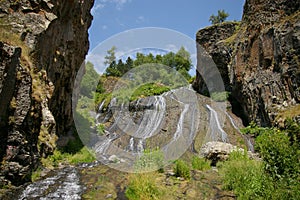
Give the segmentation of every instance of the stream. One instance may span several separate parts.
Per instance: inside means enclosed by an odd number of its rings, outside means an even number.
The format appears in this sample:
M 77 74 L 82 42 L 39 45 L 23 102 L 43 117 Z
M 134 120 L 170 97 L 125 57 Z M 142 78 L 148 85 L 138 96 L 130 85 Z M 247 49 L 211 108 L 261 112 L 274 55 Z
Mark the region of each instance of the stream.
M 134 161 L 143 153 L 144 149 L 148 148 L 147 144 L 151 144 L 151 139 L 156 138 L 152 143 L 157 144 L 162 144 L 161 148 L 165 155 L 165 160 L 172 160 L 176 159 L 186 151 L 192 144 L 198 131 L 201 126 L 199 119 L 201 115 L 207 115 L 210 122 L 208 128 L 208 133 L 205 137 L 204 141 L 216 141 L 229 142 L 227 134 L 223 128 L 223 122 L 220 118 L 220 113 L 210 105 L 206 104 L 202 105 L 206 113 L 201 112 L 198 106 L 197 99 L 190 98 L 195 92 L 189 88 L 179 88 L 160 95 L 137 100 L 132 111 L 126 110 L 126 106 L 122 104 L 117 111 L 105 114 L 100 112 L 103 108 L 104 102 L 99 105 L 99 112 L 95 116 L 97 123 L 103 123 L 111 120 L 111 126 L 107 128 L 106 133 L 101 136 L 94 135 L 90 143 L 96 154 L 99 161 L 110 166 L 113 157 L 113 167 L 122 171 L 131 171 Z M 76 200 L 80 199 L 86 187 L 80 182 L 79 167 L 68 167 L 52 171 L 43 179 L 33 183 L 23 186 L 21 190 L 5 199 L 13 199 L 24 200 L 37 199 L 46 200 L 51 199 Z M 225 111 L 225 115 L 230 122 L 233 128 L 240 132 L 232 117 Z M 108 109 L 116 108 L 116 100 L 113 99 Z M 248 149 L 252 151 L 253 147 L 249 140 Z M 119 163 L 126 168 L 119 168 L 114 166 Z M 168 122 L 175 124 L 168 127 Z M 166 143 L 161 142 L 166 139 Z M 88 165 L 83 167 L 93 167 Z

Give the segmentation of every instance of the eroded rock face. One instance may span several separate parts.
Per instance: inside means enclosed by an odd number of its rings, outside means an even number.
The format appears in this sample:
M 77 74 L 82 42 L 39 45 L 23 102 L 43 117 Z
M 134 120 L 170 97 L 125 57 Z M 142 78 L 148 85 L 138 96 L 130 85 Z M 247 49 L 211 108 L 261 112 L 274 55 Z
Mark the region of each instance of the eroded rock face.
M 73 0 L 69 1 L 49 0 L 24 0 L 20 1 L 0 1 L 0 22 L 1 28 L 5 34 L 1 35 L 0 40 L 0 101 L 1 105 L 0 114 L 0 132 L 1 142 L 0 157 L 1 161 L 0 185 L 10 183 L 18 185 L 29 180 L 31 171 L 37 166 L 40 157 L 45 156 L 53 152 L 57 137 L 69 133 L 73 124 L 72 109 L 72 91 L 76 74 L 84 60 L 89 47 L 87 31 L 91 23 L 92 18 L 90 11 L 94 1 Z
M 254 121 L 263 126 L 270 126 L 276 123 L 276 116 L 282 111 L 293 105 L 300 103 L 300 63 L 299 59 L 300 53 L 300 15 L 299 11 L 300 1 L 277 0 L 273 1 L 253 0 L 249 0 L 245 3 L 242 23 L 232 35 L 219 41 L 219 34 L 213 34 L 209 39 L 210 42 L 198 40 L 199 44 L 205 47 L 207 51 L 211 54 L 221 73 L 227 90 L 232 94 L 231 101 L 236 105 L 235 112 L 243 117 L 245 124 Z M 201 92 L 203 88 L 198 80 L 194 85 L 197 90 Z M 197 38 L 204 37 L 202 31 L 206 33 L 205 29 L 198 32 Z M 214 54 L 218 54 L 220 58 L 230 56 L 230 59 L 216 59 Z M 230 33 L 232 29 L 227 28 Z M 204 44 L 208 44 L 207 48 Z M 223 54 L 217 52 L 225 52 Z
M 226 23 L 219 24 L 202 29 L 197 32 L 196 37 L 196 41 L 199 46 L 197 46 L 198 56 L 198 61 L 197 72 L 196 80 L 193 85 L 194 89 L 203 94 L 207 95 L 209 92 L 206 84 L 201 75 L 200 75 L 204 70 L 209 71 L 211 70 L 205 61 L 205 51 L 210 55 L 218 69 L 222 77 L 226 91 L 230 90 L 231 86 L 228 74 L 229 74 L 229 70 L 228 66 L 230 62 L 232 54 L 232 49 L 230 46 L 226 45 L 224 40 L 230 37 L 234 34 L 236 30 L 239 26 L 239 23 L 235 22 L 224 22 Z M 213 88 L 210 92 L 214 92 L 213 90 L 218 91 L 218 88 L 210 87 Z M 211 74 L 207 73 L 211 76 L 213 76 L 216 74 Z M 208 80 L 211 77 L 207 77 Z

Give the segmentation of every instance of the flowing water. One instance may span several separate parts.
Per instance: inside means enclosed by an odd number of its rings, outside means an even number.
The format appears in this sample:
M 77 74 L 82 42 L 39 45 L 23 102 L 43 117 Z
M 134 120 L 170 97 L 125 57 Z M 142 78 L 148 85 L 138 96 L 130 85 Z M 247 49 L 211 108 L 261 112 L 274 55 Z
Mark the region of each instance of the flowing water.
M 246 143 L 247 147 L 249 151 L 254 152 L 254 147 L 250 139 L 250 138 L 247 137 L 247 135 L 242 134 L 240 130 L 237 126 L 233 118 L 226 112 L 225 114 L 226 114 L 230 121 L 232 125 L 238 133 L 240 133 L 244 139 Z
M 125 104 L 117 105 L 117 99 L 112 99 L 106 113 L 103 112 L 104 100 L 99 106 L 96 118 L 96 122 L 103 123 L 110 121 L 111 125 L 107 129 L 106 134 L 101 136 L 94 134 L 91 144 L 97 155 L 99 160 L 104 161 L 108 163 L 111 156 L 116 155 L 125 162 L 129 162 L 139 157 L 148 146 L 152 138 L 159 138 L 152 143 L 159 144 L 164 140 L 167 142 L 160 147 L 166 155 L 164 159 L 171 160 L 176 159 L 186 151 L 191 145 L 194 140 L 197 133 L 202 127 L 199 120 L 201 115 L 208 115 L 210 121 L 205 141 L 216 141 L 229 142 L 229 138 L 223 127 L 223 122 L 219 113 L 213 106 L 206 104 L 202 105 L 206 108 L 206 113 L 201 112 L 198 106 L 197 99 L 191 99 L 195 92 L 189 88 L 180 88 L 160 95 L 137 100 L 134 106 L 134 110 L 129 111 L 129 106 Z M 61 199 L 72 200 L 81 199 L 84 188 L 80 183 L 80 178 L 76 167 L 65 167 L 65 168 L 55 171 L 51 175 L 44 179 L 28 185 L 14 199 L 18 199 L 22 200 L 29 199 Z M 235 129 L 239 132 L 239 130 L 231 116 L 227 113 L 226 115 Z M 170 119 L 174 126 L 168 126 Z
M 80 185 L 80 181 L 77 169 L 73 167 L 66 167 L 56 171 L 49 177 L 39 181 L 33 183 L 27 186 L 20 195 L 12 198 L 12 199 L 25 200 L 30 200 L 34 199 L 39 200 L 77 200 L 81 199 L 81 196 L 84 190 L 83 186 Z
M 216 141 L 229 142 L 227 134 L 223 129 L 220 122 L 218 115 L 218 114 L 211 106 L 207 105 L 206 106 L 210 112 L 210 134 L 207 136 L 211 137 L 206 140 L 211 141 Z

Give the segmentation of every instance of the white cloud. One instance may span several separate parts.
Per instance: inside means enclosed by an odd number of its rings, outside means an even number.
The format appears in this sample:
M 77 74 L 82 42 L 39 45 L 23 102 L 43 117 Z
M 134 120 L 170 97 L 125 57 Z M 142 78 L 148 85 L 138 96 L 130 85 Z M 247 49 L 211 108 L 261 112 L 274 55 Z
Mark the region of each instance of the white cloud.
M 94 7 L 92 9 L 92 14 L 94 15 L 96 14 L 108 4 L 115 4 L 115 6 L 117 10 L 121 10 L 123 8 L 124 4 L 129 3 L 133 0 L 96 0 L 95 3 Z
M 106 67 L 105 67 L 104 63 L 105 59 L 105 55 L 99 54 L 95 54 L 91 53 L 87 55 L 86 61 L 88 61 L 94 64 L 94 67 L 97 72 L 101 74 L 104 72 L 105 72 Z
M 145 20 L 144 16 L 140 16 L 136 19 L 136 23 L 141 23 L 145 21 Z
M 106 30 L 108 28 L 107 25 L 103 25 L 102 28 L 102 30 Z
M 100 10 L 105 7 L 105 4 L 101 3 L 96 3 L 93 7 L 91 13 L 93 14 L 91 15 L 96 15 L 99 11 Z
M 181 48 L 176 46 L 177 45 L 172 44 L 168 44 L 167 46 L 166 44 L 166 49 L 175 53 Z

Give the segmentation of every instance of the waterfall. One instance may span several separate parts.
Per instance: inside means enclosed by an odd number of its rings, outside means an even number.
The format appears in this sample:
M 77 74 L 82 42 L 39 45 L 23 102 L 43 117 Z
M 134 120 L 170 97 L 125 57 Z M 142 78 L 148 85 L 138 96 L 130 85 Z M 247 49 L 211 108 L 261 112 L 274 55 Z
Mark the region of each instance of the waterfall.
M 129 143 L 129 150 L 133 152 L 134 150 L 134 139 L 135 138 L 131 137 Z
M 245 141 L 247 145 L 249 151 L 254 152 L 254 148 L 252 143 L 251 142 L 251 141 L 246 135 L 242 134 L 240 130 L 235 123 L 233 118 L 226 112 L 225 113 L 228 117 L 233 127 L 241 134 Z
M 219 121 L 218 115 L 216 111 L 208 105 L 206 105 L 210 112 L 210 124 L 211 132 L 210 136 L 212 141 L 217 141 L 221 139 L 222 142 L 228 142 L 228 140 L 226 132 L 223 130 Z M 219 135 L 220 134 L 222 135 Z
M 144 139 L 149 138 L 154 135 L 155 132 L 157 132 L 165 115 L 166 108 L 166 104 L 165 99 L 163 96 L 155 96 L 149 99 L 150 103 L 154 108 L 155 109 L 146 109 L 144 112 L 142 120 L 139 125 L 137 130 L 136 131 L 133 136 L 138 138 L 142 138 Z
M 143 140 L 141 140 L 143 139 L 139 140 L 139 142 L 137 146 L 137 151 L 138 153 L 142 153 L 144 150 L 143 144 Z
M 98 109 L 98 113 L 100 113 L 102 111 L 105 101 L 104 99 L 99 106 Z
M 96 144 L 94 148 L 95 152 L 102 154 L 106 154 L 105 153 L 109 147 L 111 143 L 115 138 L 107 138 L 103 140 L 101 140 L 98 142 Z
M 112 99 L 108 109 L 112 114 L 110 119 L 112 123 L 108 129 L 110 133 L 115 132 L 116 134 L 115 138 L 98 137 L 96 144 L 93 148 L 96 152 L 97 157 L 106 162 L 110 156 L 115 155 L 123 159 L 131 166 L 134 164 L 135 159 L 139 157 L 146 148 L 152 148 L 145 145 L 148 144 L 148 139 L 150 145 L 156 145 L 151 139 L 163 138 L 167 141 L 159 141 L 159 147 L 166 154 L 170 154 L 165 158 L 168 160 L 174 160 L 181 156 L 191 145 L 198 129 L 199 121 L 199 112 L 197 98 L 194 91 L 186 87 L 175 89 L 158 96 L 152 96 L 138 99 L 135 103 L 132 102 L 128 107 L 125 105 L 117 106 L 117 99 Z M 172 129 L 174 132 L 163 135 L 156 136 L 165 127 L 168 120 L 176 120 Z
M 173 140 L 177 140 L 181 133 L 183 133 L 184 118 L 186 113 L 189 109 L 189 104 L 184 104 L 184 108 L 182 112 L 181 113 L 177 126 L 176 132 L 174 133 Z

